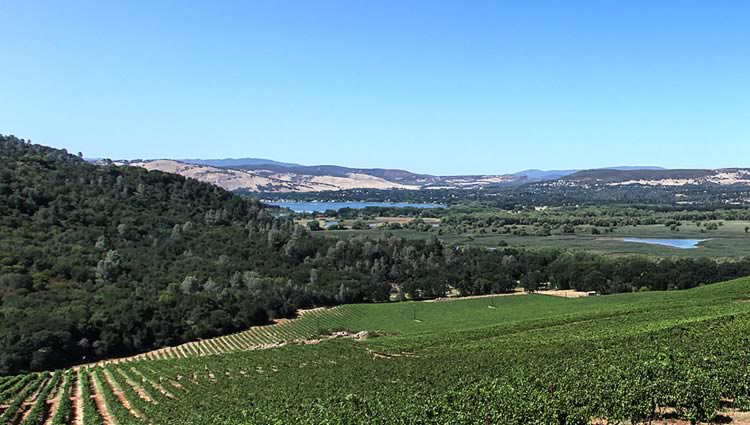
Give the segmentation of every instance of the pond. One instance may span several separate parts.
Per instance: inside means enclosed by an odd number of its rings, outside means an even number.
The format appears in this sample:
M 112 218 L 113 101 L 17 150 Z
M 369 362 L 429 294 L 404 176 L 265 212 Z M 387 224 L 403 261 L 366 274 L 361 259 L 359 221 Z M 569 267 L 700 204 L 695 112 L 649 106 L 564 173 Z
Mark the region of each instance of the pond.
M 659 239 L 637 238 L 624 238 L 623 242 L 641 243 L 646 244 L 666 246 L 681 249 L 691 249 L 698 248 L 701 243 L 706 241 L 708 239 Z
M 284 202 L 266 201 L 267 204 L 289 209 L 295 212 L 301 213 L 317 211 L 322 212 L 328 210 L 333 210 L 337 211 L 343 208 L 362 209 L 368 207 L 394 207 L 401 208 L 406 207 L 432 209 L 433 208 L 446 208 L 446 205 L 426 203 L 385 202 Z

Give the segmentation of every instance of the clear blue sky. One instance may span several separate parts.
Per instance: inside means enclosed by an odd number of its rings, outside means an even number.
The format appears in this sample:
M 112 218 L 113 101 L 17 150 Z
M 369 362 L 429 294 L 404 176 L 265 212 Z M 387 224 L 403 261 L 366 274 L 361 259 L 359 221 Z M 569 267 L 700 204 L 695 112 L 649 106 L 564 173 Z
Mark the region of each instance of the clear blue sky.
M 0 5 L 0 131 L 94 157 L 124 158 L 261 157 L 297 163 L 399 168 L 438 174 L 511 172 L 526 168 L 587 168 L 615 165 L 660 165 L 670 167 L 750 166 L 750 1 L 705 0 L 477 1 L 356 0 L 326 1 L 58 1 L 4 0 Z

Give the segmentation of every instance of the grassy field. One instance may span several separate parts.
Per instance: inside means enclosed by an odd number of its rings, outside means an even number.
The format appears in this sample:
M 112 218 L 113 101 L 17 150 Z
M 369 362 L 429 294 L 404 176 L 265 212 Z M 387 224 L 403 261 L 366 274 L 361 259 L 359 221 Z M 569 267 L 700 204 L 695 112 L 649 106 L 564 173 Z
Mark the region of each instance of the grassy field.
M 61 417 L 57 423 L 67 423 L 170 424 L 360 423 L 583 424 L 601 420 L 610 423 L 644 423 L 652 419 L 679 419 L 701 422 L 720 414 L 734 417 L 734 423 L 745 423 L 740 409 L 750 407 L 750 346 L 747 331 L 750 326 L 750 278 L 683 291 L 642 293 L 569 299 L 542 295 L 503 296 L 456 301 L 350 305 L 310 312 L 295 320 L 220 339 L 204 341 L 190 349 L 63 372 L 0 378 L 0 402 L 6 423 L 43 423 L 45 418 Z M 369 337 L 357 340 L 346 336 L 366 330 Z M 339 331 L 340 338 L 319 337 Z
M 679 232 L 672 231 L 663 225 L 646 225 L 619 227 L 612 233 L 592 235 L 586 226 L 581 226 L 574 235 L 565 235 L 553 232 L 552 236 L 544 237 L 472 232 L 463 234 L 447 233 L 439 235 L 435 232 L 423 232 L 412 230 L 391 230 L 386 232 L 409 239 L 425 239 L 436 236 L 447 243 L 454 244 L 495 247 L 504 242 L 511 246 L 524 247 L 552 247 L 577 249 L 615 255 L 628 254 L 641 254 L 668 257 L 698 257 L 705 256 L 717 258 L 738 258 L 750 256 L 750 234 L 745 232 L 745 227 L 750 226 L 750 222 L 740 221 L 727 221 L 717 229 L 702 233 L 695 223 L 684 222 Z M 708 239 L 696 249 L 680 249 L 636 243 L 624 242 L 623 238 L 640 238 L 695 239 Z M 387 231 L 374 229 L 360 231 L 348 230 L 317 232 L 319 236 L 331 236 L 352 237 L 358 235 L 376 236 Z

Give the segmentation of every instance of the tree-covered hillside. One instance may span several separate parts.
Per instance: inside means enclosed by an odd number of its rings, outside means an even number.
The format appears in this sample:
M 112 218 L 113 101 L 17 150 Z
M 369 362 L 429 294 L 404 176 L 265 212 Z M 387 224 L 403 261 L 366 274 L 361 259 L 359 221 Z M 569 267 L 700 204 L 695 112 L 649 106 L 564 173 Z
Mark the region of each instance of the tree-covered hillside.
M 286 313 L 270 294 L 260 296 L 212 282 L 235 270 L 252 270 L 253 261 L 260 261 L 268 271 L 284 267 L 273 263 L 272 258 L 252 256 L 253 251 L 263 252 L 266 245 L 249 238 L 248 233 L 262 231 L 273 226 L 289 226 L 286 222 L 273 220 L 257 202 L 244 200 L 209 185 L 177 176 L 131 168 L 92 165 L 66 152 L 30 144 L 11 136 L 0 138 L 0 290 L 3 320 L 0 326 L 0 372 L 47 368 L 92 357 L 122 354 L 241 328 L 267 319 L 267 313 Z M 256 291 L 268 291 L 260 285 Z
M 412 293 L 431 286 L 424 294 L 446 292 L 450 275 L 440 242 L 408 242 L 395 238 L 346 242 L 317 239 L 285 217 L 276 218 L 257 201 L 244 199 L 216 187 L 179 176 L 132 167 L 90 164 L 64 151 L 35 145 L 13 136 L 0 136 L 0 315 L 0 374 L 29 370 L 41 370 L 108 357 L 123 355 L 234 331 L 275 318 L 290 316 L 300 307 L 338 303 L 388 300 L 395 282 L 413 282 Z
M 240 330 L 276 317 L 288 317 L 301 307 L 359 302 L 382 302 L 402 298 L 441 297 L 454 290 L 462 295 L 505 292 L 520 284 L 531 290 L 543 284 L 609 293 L 648 289 L 681 289 L 750 274 L 749 261 L 678 260 L 603 256 L 555 249 L 531 250 L 504 248 L 494 250 L 445 246 L 436 239 L 410 241 L 387 235 L 377 238 L 358 237 L 346 240 L 315 237 L 288 217 L 276 217 L 261 204 L 199 181 L 140 168 L 90 164 L 64 151 L 34 145 L 10 135 L 0 137 L 0 374 L 53 368 L 153 349 Z

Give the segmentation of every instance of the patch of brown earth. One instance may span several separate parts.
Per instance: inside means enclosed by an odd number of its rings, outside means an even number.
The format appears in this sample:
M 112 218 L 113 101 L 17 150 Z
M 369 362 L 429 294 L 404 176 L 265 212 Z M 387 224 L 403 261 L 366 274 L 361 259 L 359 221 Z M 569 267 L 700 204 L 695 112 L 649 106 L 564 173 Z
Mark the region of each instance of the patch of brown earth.
M 507 293 L 491 294 L 480 295 L 462 296 L 453 296 L 443 297 L 421 301 L 426 303 L 456 301 L 463 300 L 476 299 L 489 298 L 522 295 L 527 294 L 521 290 L 514 290 L 514 292 Z
M 89 375 L 89 382 L 83 384 L 87 384 L 91 386 L 91 397 L 93 400 L 102 419 L 104 425 L 116 425 L 112 415 L 108 410 L 105 401 L 101 392 L 102 390 L 98 384 L 93 380 L 93 376 Z M 94 385 L 91 385 L 93 381 Z
M 61 399 L 61 394 L 58 394 L 50 400 L 47 404 L 47 411 L 48 413 L 42 425 L 51 425 L 53 418 L 57 411 L 59 407 Z
M 73 417 L 72 422 L 75 425 L 84 425 L 83 418 L 83 404 L 81 390 L 81 384 L 82 386 L 80 371 L 75 371 L 75 379 L 72 374 L 70 378 L 75 380 L 72 384 L 72 413 Z
M 589 296 L 587 292 L 578 291 L 574 290 L 541 290 L 536 292 L 536 294 L 553 296 L 567 298 L 576 298 L 585 297 Z
M 390 353 L 380 352 L 373 350 L 369 348 L 365 348 L 366 352 L 376 359 L 389 359 L 403 357 L 416 357 L 416 353 L 410 352 L 406 352 Z
M 355 333 L 344 331 L 337 331 L 318 339 L 299 339 L 292 342 L 296 344 L 309 345 L 317 344 L 323 341 L 338 338 L 349 338 L 355 340 L 363 340 L 367 338 L 369 334 L 367 331 L 363 331 Z

